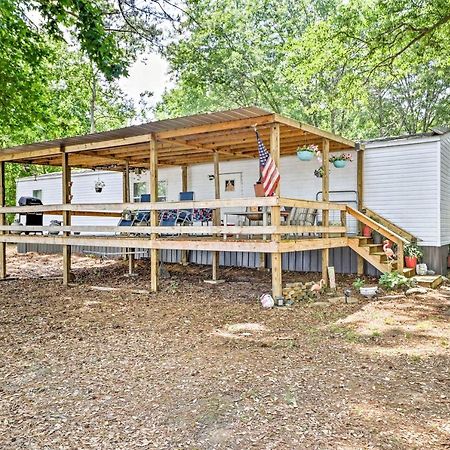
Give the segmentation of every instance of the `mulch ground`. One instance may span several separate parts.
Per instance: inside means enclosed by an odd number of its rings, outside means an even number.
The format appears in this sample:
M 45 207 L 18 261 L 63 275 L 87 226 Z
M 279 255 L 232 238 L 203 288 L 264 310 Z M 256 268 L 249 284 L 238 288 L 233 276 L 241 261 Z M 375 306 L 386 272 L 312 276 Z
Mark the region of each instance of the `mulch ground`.
M 126 263 L 75 257 L 75 284 L 65 288 L 56 276 L 60 276 L 60 256 L 17 255 L 10 249 L 8 259 L 10 273 L 17 279 L 0 282 L 0 448 L 33 450 L 106 449 L 450 449 L 450 291 L 446 287 L 426 295 L 326 305 L 296 304 L 291 307 L 264 310 L 257 301 L 261 293 L 270 291 L 270 273 L 235 268 L 221 270 L 224 284 L 210 285 L 203 282 L 210 274 L 208 267 L 166 265 L 171 277 L 162 280 L 161 292 L 149 295 L 148 263 L 139 263 L 136 278 L 125 278 Z M 285 280 L 300 281 L 317 278 L 314 274 L 286 274 Z M 351 286 L 352 278 L 338 278 L 340 289 Z M 97 288 L 106 286 L 118 288 L 110 291 Z

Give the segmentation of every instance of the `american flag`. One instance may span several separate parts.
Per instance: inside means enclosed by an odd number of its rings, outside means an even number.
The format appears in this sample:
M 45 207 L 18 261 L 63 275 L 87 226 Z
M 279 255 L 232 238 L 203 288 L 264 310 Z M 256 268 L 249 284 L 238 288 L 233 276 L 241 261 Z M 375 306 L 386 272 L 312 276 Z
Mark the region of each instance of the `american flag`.
M 280 180 L 280 174 L 275 163 L 263 143 L 259 136 L 258 132 L 256 131 L 261 172 L 261 181 L 263 185 L 264 189 L 265 196 L 273 196 Z

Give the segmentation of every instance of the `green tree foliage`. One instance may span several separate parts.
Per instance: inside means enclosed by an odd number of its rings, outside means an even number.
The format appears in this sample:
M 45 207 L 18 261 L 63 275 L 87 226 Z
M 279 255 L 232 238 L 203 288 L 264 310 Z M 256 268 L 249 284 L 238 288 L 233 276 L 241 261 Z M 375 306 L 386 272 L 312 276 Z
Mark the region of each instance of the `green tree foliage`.
M 188 0 L 184 28 L 185 38 L 169 46 L 166 53 L 178 86 L 166 93 L 156 112 L 162 117 L 254 104 L 293 116 L 323 128 L 355 138 L 361 138 L 425 131 L 434 125 L 449 123 L 450 99 L 450 5 L 447 0 L 348 0 L 301 0 L 297 2 L 265 0 Z
M 73 135 L 85 134 L 91 132 L 91 108 L 92 109 L 96 132 L 124 126 L 136 115 L 133 104 L 120 89 L 117 82 L 109 81 L 97 70 L 93 67 L 92 63 L 77 51 L 71 50 L 64 44 L 52 49 L 52 59 L 40 65 L 40 73 L 44 76 L 39 80 L 37 94 L 29 117 L 24 117 L 2 108 L 5 113 L 0 115 L 0 135 L 3 147 Z M 7 201 L 10 204 L 15 202 L 15 180 L 19 177 L 42 174 L 56 169 L 50 167 L 26 166 L 15 164 L 6 164 Z

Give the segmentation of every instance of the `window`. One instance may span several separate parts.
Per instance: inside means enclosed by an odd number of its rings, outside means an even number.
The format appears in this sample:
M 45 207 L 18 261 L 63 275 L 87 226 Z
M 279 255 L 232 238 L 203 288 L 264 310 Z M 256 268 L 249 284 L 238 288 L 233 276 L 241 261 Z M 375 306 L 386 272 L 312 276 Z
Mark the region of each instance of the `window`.
M 167 180 L 162 180 L 158 182 L 158 201 L 162 201 L 163 202 L 167 201 L 167 190 L 168 184 Z
M 148 194 L 149 192 L 148 186 L 147 182 L 135 182 L 133 185 L 133 197 L 135 202 L 140 202 L 141 196 L 143 194 Z M 167 180 L 162 180 L 158 182 L 158 201 L 167 201 L 167 188 L 168 184 Z
M 42 201 L 42 189 L 37 189 L 39 190 L 33 190 L 32 193 L 32 197 L 37 198 Z
M 133 185 L 133 197 L 135 202 L 140 202 L 141 196 L 143 194 L 144 194 L 148 193 L 147 188 L 147 183 L 145 182 L 135 182 Z

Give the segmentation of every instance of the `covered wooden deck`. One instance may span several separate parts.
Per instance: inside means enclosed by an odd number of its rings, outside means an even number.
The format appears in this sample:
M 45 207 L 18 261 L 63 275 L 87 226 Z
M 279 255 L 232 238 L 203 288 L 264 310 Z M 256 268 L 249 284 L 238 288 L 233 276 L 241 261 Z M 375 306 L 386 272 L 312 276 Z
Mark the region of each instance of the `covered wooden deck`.
M 29 242 L 57 244 L 63 246 L 63 280 L 66 285 L 70 280 L 72 245 L 94 245 L 127 248 L 150 248 L 151 290 L 157 291 L 159 274 L 158 253 L 160 249 L 205 250 L 213 252 L 212 279 L 218 280 L 219 252 L 238 250 L 271 254 L 272 288 L 274 296 L 282 296 L 281 253 L 322 248 L 322 276 L 326 281 L 330 248 L 349 245 L 346 217 L 349 213 L 358 220 L 372 220 L 344 205 L 329 202 L 329 165 L 325 163 L 322 181 L 323 202 L 280 197 L 280 187 L 273 197 L 262 198 L 220 199 L 220 162 L 259 157 L 253 126 L 257 127 L 261 137 L 279 168 L 280 156 L 295 154 L 298 146 L 315 143 L 322 152 L 324 162 L 328 161 L 330 152 L 343 151 L 357 148 L 358 180 L 358 201 L 362 206 L 363 149 L 351 141 L 285 117 L 257 108 L 244 108 L 235 110 L 160 121 L 113 131 L 20 146 L 0 151 L 0 278 L 6 278 L 5 243 Z M 183 191 L 189 190 L 187 173 L 190 165 L 212 162 L 214 166 L 215 199 L 200 201 L 130 203 L 129 172 L 133 169 L 149 169 L 150 199 L 158 199 L 158 167 L 179 166 Z M 35 164 L 62 167 L 62 204 L 17 207 L 5 206 L 5 187 L 4 180 L 6 163 Z M 123 202 L 110 204 L 71 204 L 71 172 L 73 168 L 105 169 L 123 172 Z M 144 209 L 150 212 L 150 226 L 137 227 L 109 226 L 72 226 L 71 217 L 79 215 L 119 217 L 125 209 Z M 213 223 L 202 226 L 159 226 L 159 214 L 164 210 L 207 208 L 213 209 Z M 51 227 L 19 227 L 6 224 L 6 214 L 29 213 L 35 212 L 62 216 L 61 236 L 50 235 Z M 221 220 L 221 213 L 238 208 L 252 207 L 270 211 L 270 224 L 247 226 L 223 226 Z M 281 211 L 285 208 L 315 208 L 321 212 L 321 225 L 301 226 L 284 224 Z M 341 221 L 339 225 L 329 225 L 330 210 L 338 210 Z M 362 272 L 362 256 L 358 264 Z M 401 241 L 401 237 L 395 235 L 394 239 Z

